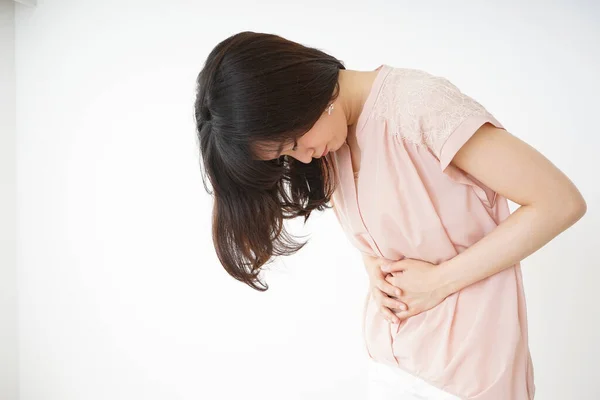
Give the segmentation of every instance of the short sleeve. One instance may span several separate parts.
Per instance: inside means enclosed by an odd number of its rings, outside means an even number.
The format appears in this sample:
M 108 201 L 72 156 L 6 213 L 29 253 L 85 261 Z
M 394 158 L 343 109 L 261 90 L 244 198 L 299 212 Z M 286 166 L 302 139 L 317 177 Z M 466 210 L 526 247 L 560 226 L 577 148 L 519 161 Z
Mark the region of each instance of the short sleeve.
M 424 148 L 437 159 L 442 173 L 450 179 L 458 183 L 470 186 L 485 206 L 493 207 L 497 198 L 497 193 L 487 187 L 472 176 L 451 164 L 452 160 L 458 151 L 478 129 L 487 122 L 498 128 L 505 129 L 503 125 L 481 104 L 462 91 L 447 79 L 418 69 L 394 69 L 388 78 L 387 86 L 380 94 L 381 99 L 374 112 L 376 118 L 384 120 L 388 125 L 388 129 L 397 141 Z
M 423 141 L 432 152 L 440 161 L 441 169 L 445 170 L 457 152 L 480 127 L 488 122 L 499 128 L 505 129 L 500 122 L 478 102 L 464 93 L 447 79 L 429 74 L 427 79 L 422 80 L 423 88 L 420 95 L 425 97 L 419 100 L 420 108 L 417 112 L 421 134 Z

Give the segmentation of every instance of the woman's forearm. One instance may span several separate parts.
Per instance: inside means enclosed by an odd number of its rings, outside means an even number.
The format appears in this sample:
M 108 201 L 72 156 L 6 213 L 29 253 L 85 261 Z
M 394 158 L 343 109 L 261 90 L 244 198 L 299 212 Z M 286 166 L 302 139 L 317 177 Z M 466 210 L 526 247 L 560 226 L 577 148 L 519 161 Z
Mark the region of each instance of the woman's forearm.
M 470 247 L 453 258 L 442 263 L 437 267 L 440 291 L 446 296 L 456 292 L 472 284 L 497 273 L 519 262 L 542 247 L 555 237 L 578 221 L 587 212 L 585 203 L 578 202 L 572 206 L 567 204 L 555 205 L 522 205 L 492 231 Z

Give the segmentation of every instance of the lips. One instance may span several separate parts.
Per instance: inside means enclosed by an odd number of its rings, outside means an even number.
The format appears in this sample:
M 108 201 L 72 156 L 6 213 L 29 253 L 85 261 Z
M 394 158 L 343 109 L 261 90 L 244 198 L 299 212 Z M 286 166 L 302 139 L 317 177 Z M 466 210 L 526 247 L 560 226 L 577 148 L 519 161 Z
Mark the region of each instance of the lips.
M 328 151 L 328 148 L 327 145 L 322 155 L 320 156 L 322 157 L 326 155 Z

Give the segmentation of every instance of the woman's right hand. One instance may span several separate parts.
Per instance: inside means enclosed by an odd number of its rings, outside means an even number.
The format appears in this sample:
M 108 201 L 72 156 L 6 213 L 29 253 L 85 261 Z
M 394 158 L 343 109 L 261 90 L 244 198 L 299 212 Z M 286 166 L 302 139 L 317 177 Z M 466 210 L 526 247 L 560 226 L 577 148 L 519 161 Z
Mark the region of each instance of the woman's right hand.
M 377 306 L 378 311 L 391 323 L 400 323 L 399 318 L 395 315 L 393 310 L 406 310 L 407 308 L 405 304 L 398 300 L 401 294 L 401 290 L 387 282 L 385 278 L 389 274 L 382 271 L 380 267 L 390 262 L 387 260 L 363 254 L 363 259 L 370 283 L 371 292 Z

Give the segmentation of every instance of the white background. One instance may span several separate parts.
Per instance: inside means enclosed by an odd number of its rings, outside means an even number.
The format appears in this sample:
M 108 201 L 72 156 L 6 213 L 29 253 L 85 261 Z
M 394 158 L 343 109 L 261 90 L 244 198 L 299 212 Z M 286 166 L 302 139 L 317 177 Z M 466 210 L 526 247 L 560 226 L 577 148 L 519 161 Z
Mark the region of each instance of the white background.
M 589 205 L 584 218 L 523 263 L 538 400 L 600 399 L 600 334 L 598 305 L 600 204 L 598 102 L 600 90 L 600 7 L 592 1 L 530 2 L 399 1 L 347 2 L 309 1 L 296 2 L 264 1 L 39 0 L 34 7 L 0 0 L 0 83 L 1 248 L 0 257 L 0 400 L 262 399 L 364 399 L 366 354 L 363 348 L 360 320 L 367 279 L 358 252 L 348 243 L 331 210 L 313 216 L 305 227 L 299 220 L 289 224 L 293 232 L 311 240 L 297 255 L 275 261 L 264 276 L 271 289 L 262 294 L 230 278 L 218 262 L 211 242 L 211 198 L 203 189 L 193 116 L 195 78 L 211 48 L 230 35 L 245 30 L 273 33 L 323 50 L 341 59 L 348 69 L 371 70 L 382 64 L 423 69 L 446 77 L 492 112 L 511 132 L 543 152 L 577 184 Z

